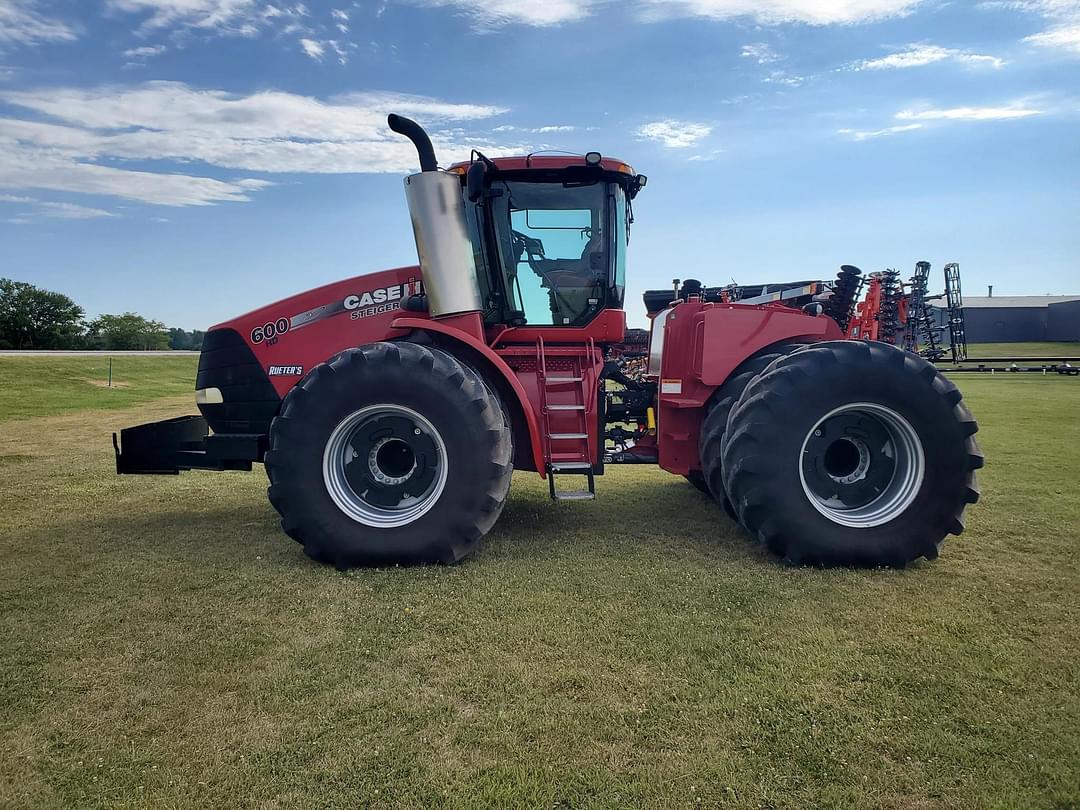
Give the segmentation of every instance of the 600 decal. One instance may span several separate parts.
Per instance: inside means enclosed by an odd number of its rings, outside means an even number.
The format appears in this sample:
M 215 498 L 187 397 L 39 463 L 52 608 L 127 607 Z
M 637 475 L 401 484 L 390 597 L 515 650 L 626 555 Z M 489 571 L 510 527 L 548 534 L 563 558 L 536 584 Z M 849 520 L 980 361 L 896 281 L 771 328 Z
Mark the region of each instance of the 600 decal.
M 269 322 L 261 326 L 255 327 L 251 333 L 251 341 L 256 344 L 262 343 L 264 340 L 271 343 L 276 342 L 277 337 L 289 331 L 290 323 L 288 318 L 282 317 L 273 322 Z

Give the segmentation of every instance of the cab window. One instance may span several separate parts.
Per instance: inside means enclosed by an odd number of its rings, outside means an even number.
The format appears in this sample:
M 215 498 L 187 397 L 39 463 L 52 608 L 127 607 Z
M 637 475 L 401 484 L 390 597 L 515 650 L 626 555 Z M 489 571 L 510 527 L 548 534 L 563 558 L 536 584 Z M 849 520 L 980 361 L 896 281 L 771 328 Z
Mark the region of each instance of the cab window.
M 496 184 L 504 193 L 494 199 L 493 214 L 507 294 L 514 308 L 522 312 L 527 325 L 581 326 L 588 322 L 603 307 L 610 274 L 613 239 L 609 231 L 613 213 L 608 196 L 608 184 L 600 182 L 584 185 L 564 185 L 560 183 L 531 183 L 510 181 Z

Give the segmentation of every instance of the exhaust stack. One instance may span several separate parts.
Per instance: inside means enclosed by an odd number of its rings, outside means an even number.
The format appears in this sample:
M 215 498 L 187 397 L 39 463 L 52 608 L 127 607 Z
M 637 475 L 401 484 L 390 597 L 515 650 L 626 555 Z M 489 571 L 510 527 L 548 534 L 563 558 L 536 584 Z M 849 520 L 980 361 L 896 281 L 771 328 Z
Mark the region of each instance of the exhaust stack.
M 458 176 L 439 172 L 433 147 L 429 137 L 420 125 L 410 119 L 393 114 L 387 117 L 390 129 L 409 138 L 417 149 L 421 171 L 405 178 L 405 189 L 423 281 L 431 315 L 437 317 L 482 310 L 483 304 L 475 264 L 473 249 L 466 224 L 461 182 Z

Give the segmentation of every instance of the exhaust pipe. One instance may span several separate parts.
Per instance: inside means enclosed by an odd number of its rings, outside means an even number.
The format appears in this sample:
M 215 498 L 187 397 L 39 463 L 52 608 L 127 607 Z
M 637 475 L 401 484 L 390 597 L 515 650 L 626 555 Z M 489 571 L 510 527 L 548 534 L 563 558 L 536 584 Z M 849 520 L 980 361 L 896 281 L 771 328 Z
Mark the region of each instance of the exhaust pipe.
M 466 221 L 461 176 L 439 171 L 430 139 L 419 123 L 391 113 L 388 118 L 389 129 L 410 139 L 416 148 L 420 159 L 421 172 L 406 177 L 404 183 L 425 293 L 427 297 L 430 314 L 435 318 L 483 310 L 483 301 L 478 281 L 473 248 Z
M 422 127 L 416 122 L 408 118 L 394 114 L 389 114 L 387 121 L 390 129 L 394 132 L 402 135 L 410 139 L 417 150 L 422 172 L 435 172 L 438 167 L 433 146 L 429 137 Z

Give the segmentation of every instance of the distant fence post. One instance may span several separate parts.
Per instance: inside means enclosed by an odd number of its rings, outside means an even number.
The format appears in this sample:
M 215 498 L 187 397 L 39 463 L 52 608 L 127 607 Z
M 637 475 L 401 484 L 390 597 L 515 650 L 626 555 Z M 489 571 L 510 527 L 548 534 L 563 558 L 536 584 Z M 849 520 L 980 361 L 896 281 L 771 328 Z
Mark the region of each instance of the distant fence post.
M 112 387 L 113 369 L 113 360 L 110 356 L 109 360 L 108 377 L 108 387 Z

